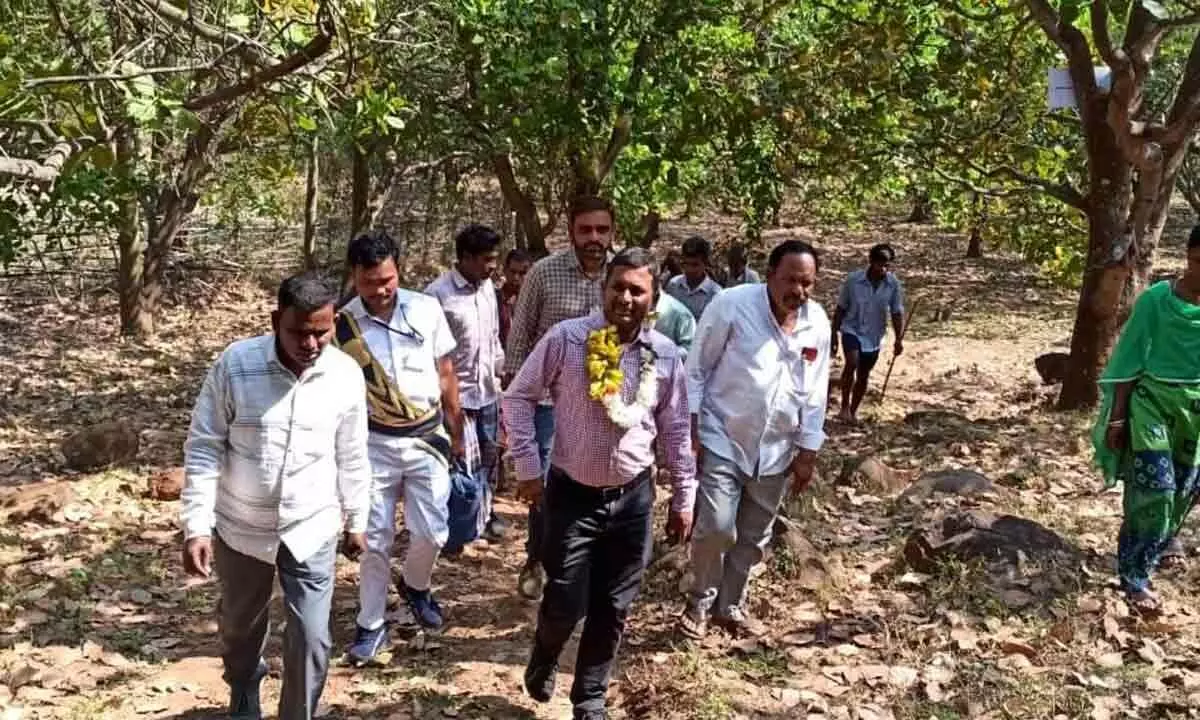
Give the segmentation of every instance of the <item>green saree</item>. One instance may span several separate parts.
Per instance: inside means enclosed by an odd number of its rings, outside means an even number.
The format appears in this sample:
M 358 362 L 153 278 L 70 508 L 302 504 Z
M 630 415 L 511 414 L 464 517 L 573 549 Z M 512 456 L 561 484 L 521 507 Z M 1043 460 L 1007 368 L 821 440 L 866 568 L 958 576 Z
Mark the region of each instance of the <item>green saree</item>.
M 1123 482 L 1123 521 L 1118 540 L 1118 568 L 1123 588 L 1133 591 L 1146 590 L 1150 576 L 1195 502 L 1200 483 L 1200 455 L 1196 449 L 1200 433 L 1200 307 L 1178 298 L 1169 282 L 1160 282 L 1145 291 L 1137 300 L 1100 382 L 1104 400 L 1092 434 L 1096 460 L 1108 486 Z M 1116 452 L 1109 448 L 1105 438 L 1116 388 L 1123 383 L 1135 383 L 1128 404 L 1128 439 L 1125 449 Z

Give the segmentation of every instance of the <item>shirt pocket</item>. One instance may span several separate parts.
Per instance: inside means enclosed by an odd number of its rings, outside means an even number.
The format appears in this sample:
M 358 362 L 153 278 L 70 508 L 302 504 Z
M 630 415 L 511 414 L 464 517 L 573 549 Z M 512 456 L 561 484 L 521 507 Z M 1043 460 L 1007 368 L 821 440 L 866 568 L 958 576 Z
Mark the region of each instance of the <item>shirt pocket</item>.
M 289 470 L 294 471 L 299 470 L 326 459 L 333 460 L 336 452 L 336 418 L 330 417 L 326 419 L 308 419 L 304 422 L 296 422 L 291 429 L 289 445 L 289 453 L 292 460 Z
M 267 417 L 259 417 L 239 419 L 230 426 L 229 433 L 230 452 L 239 458 L 252 464 L 268 474 L 276 470 L 282 465 L 287 451 L 288 433 L 286 426 L 272 421 Z

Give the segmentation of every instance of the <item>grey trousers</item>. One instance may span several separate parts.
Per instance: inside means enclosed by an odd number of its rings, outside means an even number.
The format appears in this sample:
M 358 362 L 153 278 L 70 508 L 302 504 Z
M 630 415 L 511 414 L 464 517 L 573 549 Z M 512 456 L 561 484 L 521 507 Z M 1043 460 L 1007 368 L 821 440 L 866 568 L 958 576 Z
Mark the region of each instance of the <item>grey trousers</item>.
M 743 604 L 750 571 L 760 561 L 771 536 L 773 522 L 790 484 L 790 472 L 754 478 L 741 472 L 734 463 L 706 451 L 703 457 L 696 506 L 696 516 L 692 546 L 694 582 L 691 592 L 692 610 L 728 617 L 732 609 Z
M 237 552 L 226 545 L 218 536 L 214 540 L 216 569 L 221 580 L 221 596 L 218 607 L 218 620 L 223 649 L 224 678 L 235 694 L 256 687 L 268 670 L 262 657 L 269 630 L 269 608 L 276 571 L 284 598 L 286 622 L 283 644 L 283 679 L 278 714 L 279 720 L 311 720 L 315 715 L 327 674 L 331 646 L 330 617 L 335 577 L 337 538 L 333 538 L 303 562 L 297 562 L 285 545 L 281 545 L 274 566 Z

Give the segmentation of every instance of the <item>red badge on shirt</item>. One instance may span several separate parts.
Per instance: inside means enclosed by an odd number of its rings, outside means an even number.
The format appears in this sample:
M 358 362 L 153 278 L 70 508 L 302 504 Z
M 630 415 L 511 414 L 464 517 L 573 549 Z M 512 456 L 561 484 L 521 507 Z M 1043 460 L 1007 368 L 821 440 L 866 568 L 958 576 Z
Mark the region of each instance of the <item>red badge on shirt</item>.
M 802 351 L 802 357 L 807 362 L 813 362 L 817 359 L 818 351 L 816 347 L 805 347 Z

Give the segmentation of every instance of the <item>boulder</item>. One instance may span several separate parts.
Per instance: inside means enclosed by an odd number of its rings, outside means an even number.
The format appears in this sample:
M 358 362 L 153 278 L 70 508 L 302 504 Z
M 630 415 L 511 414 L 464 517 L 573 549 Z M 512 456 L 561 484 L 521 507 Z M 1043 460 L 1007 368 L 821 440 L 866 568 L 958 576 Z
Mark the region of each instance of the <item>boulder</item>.
M 849 485 L 871 494 L 883 496 L 890 496 L 904 489 L 907 481 L 894 470 L 874 456 L 847 458 L 844 462 L 838 484 Z
M 1084 556 L 1080 549 L 1050 529 L 1032 520 L 1012 515 L 997 515 L 981 512 L 953 512 L 923 528 L 918 529 L 909 536 L 903 551 L 905 561 L 915 571 L 927 573 L 935 571 L 939 565 L 950 560 L 967 562 L 978 559 L 986 561 L 1005 560 L 1014 564 L 1022 563 L 1022 557 L 1038 562 L 1077 562 Z
M 0 514 L 6 517 L 8 523 L 32 522 L 47 524 L 55 523 L 55 517 L 76 497 L 73 489 L 69 484 L 62 482 L 42 482 L 10 489 L 0 496 Z
M 899 499 L 900 503 L 920 503 L 935 494 L 956 495 L 966 497 L 992 491 L 995 487 L 987 477 L 976 471 L 963 469 L 951 469 L 927 473 L 900 495 Z
M 113 465 L 129 463 L 135 459 L 139 449 L 140 441 L 139 434 L 128 425 L 120 422 L 105 422 L 83 429 L 70 436 L 63 442 L 61 448 L 68 468 L 79 471 L 87 471 L 100 469 Z
M 180 498 L 184 483 L 185 473 L 184 468 L 178 467 L 149 477 L 148 482 L 148 495 L 151 499 L 161 501 L 174 501 Z
M 1038 356 L 1035 360 L 1035 367 L 1044 384 L 1049 385 L 1059 384 L 1066 380 L 1069 354 L 1060 352 L 1052 352 Z

